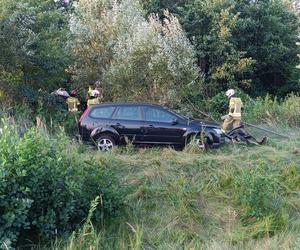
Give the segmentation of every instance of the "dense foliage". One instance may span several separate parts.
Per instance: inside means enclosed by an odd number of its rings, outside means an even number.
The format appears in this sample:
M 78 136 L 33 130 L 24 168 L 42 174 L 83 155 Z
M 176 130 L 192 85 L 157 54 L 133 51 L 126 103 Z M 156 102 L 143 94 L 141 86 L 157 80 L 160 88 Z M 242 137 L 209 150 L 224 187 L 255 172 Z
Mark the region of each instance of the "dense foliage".
M 106 100 L 122 99 L 129 100 L 149 100 L 166 103 L 180 102 L 183 88 L 198 76 L 194 49 L 185 35 L 177 19 L 169 13 L 165 12 L 168 19 L 168 23 L 162 23 L 157 15 L 151 15 L 147 21 L 138 0 L 125 0 L 120 3 L 94 0 L 90 1 L 80 0 L 77 5 L 71 23 L 71 30 L 75 39 L 70 41 L 70 45 L 78 59 L 72 71 L 80 86 L 86 86 L 93 81 L 100 79 L 103 83 L 106 90 Z
M 26 86 L 35 90 L 41 89 L 49 92 L 59 87 L 77 88 L 84 98 L 88 84 L 101 80 L 104 86 L 106 100 L 124 99 L 129 100 L 149 100 L 169 104 L 173 106 L 189 97 L 194 104 L 202 107 L 207 104 L 198 100 L 211 98 L 228 87 L 238 87 L 251 96 L 263 95 L 267 93 L 283 96 L 293 91 L 299 91 L 299 70 L 295 68 L 297 64 L 297 49 L 298 21 L 293 7 L 283 0 L 242 1 L 230 0 L 187 0 L 165 1 L 149 0 L 145 1 L 131 0 L 116 1 L 110 0 L 48 1 L 37 1 L 29 0 L 15 1 L 1 0 L 0 23 L 0 80 L 1 96 L 11 97 L 8 101 L 19 99 L 11 96 Z
M 237 49 L 233 33 L 238 24 L 239 18 L 239 14 L 233 11 L 234 5 L 228 1 L 208 1 L 195 1 L 189 5 L 186 5 L 183 17 L 184 19 L 183 23 L 189 35 L 193 40 L 197 49 L 198 59 L 202 70 L 206 75 L 205 79 L 207 84 L 206 96 L 212 96 L 217 93 L 230 87 L 238 87 L 245 89 L 251 84 L 251 80 L 250 75 L 254 61 L 251 57 L 247 56 L 245 52 Z
M 67 72 L 65 71 L 70 62 L 71 56 L 65 47 L 68 37 L 68 30 L 67 9 L 52 0 L 42 1 L 27 0 L 17 1 L 0 0 L 1 7 L 0 18 L 0 41 L 1 45 L 0 52 L 0 86 L 6 90 L 11 96 L 14 92 L 9 90 L 19 83 L 22 86 L 31 86 L 36 89 L 41 88 L 48 91 L 59 86 L 65 85 L 68 78 Z
M 295 68 L 297 61 L 297 49 L 296 45 L 298 28 L 298 23 L 296 15 L 291 5 L 286 1 L 279 0 L 275 1 L 266 0 L 258 1 L 243 1 L 227 0 L 223 1 L 213 0 L 164 1 L 150 0 L 145 2 L 145 6 L 152 12 L 161 11 L 166 8 L 171 9 L 179 18 L 189 37 L 196 46 L 200 68 L 206 73 L 206 83 L 215 93 L 229 85 L 240 87 L 252 95 L 262 95 L 268 92 L 277 95 L 283 95 L 292 91 L 299 91 L 299 73 Z
M 0 135 L 0 237 L 1 247 L 11 247 L 21 236 L 27 238 L 32 231 L 37 235 L 49 237 L 66 233 L 73 229 L 85 219 L 88 213 L 91 201 L 97 196 L 101 196 L 101 202 L 95 218 L 98 220 L 109 214 L 113 214 L 120 205 L 122 200 L 122 192 L 114 175 L 102 165 L 92 160 L 83 161 L 77 152 L 76 148 L 66 148 L 71 146 L 67 138 L 49 139 L 47 135 L 35 129 L 14 128 L 13 124 L 4 121 L 1 126 Z

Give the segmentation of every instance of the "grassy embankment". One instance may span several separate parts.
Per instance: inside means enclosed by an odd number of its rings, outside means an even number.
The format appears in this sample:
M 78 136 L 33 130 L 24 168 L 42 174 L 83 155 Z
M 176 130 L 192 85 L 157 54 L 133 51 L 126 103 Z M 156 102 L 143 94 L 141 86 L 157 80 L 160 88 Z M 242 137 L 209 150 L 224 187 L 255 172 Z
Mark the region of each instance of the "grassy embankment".
M 115 171 L 124 186 L 129 188 L 126 200 L 126 208 L 121 217 L 102 225 L 98 225 L 99 229 L 87 224 L 82 230 L 66 240 L 58 240 L 52 243 L 51 247 L 70 249 L 248 249 L 300 249 L 300 135 L 298 130 L 289 131 L 290 139 L 272 138 L 267 145 L 250 147 L 235 144 L 226 146 L 219 150 L 212 150 L 208 152 L 203 152 L 191 149 L 181 152 L 166 148 L 138 149 L 130 147 L 121 148 L 111 153 L 104 153 L 84 149 L 84 157 L 94 156 L 97 160 Z
M 112 170 L 117 176 L 125 190 L 125 205 L 119 216 L 96 225 L 91 224 L 89 219 L 79 230 L 64 238 L 58 237 L 50 242 L 37 244 L 37 242 L 24 241 L 17 246 L 40 248 L 63 249 L 279 249 L 300 249 L 300 137 L 299 128 L 300 100 L 298 96 L 291 95 L 282 102 L 268 98 L 258 100 L 246 108 L 245 119 L 254 123 L 276 124 L 275 131 L 281 127 L 290 129 L 280 132 L 287 132 L 291 139 L 272 138 L 267 145 L 248 147 L 244 145 L 232 144 L 219 149 L 206 152 L 190 147 L 184 151 L 176 151 L 166 148 L 138 149 L 130 145 L 110 153 L 101 153 L 82 144 L 63 142 L 67 148 L 61 153 L 71 159 L 78 159 L 78 162 L 90 162 L 90 157 L 94 158 L 101 168 Z M 22 124 L 21 134 L 33 124 L 26 126 L 24 116 L 15 116 L 15 124 Z M 59 151 L 61 141 L 50 135 L 51 145 Z M 51 122 L 49 132 L 58 130 L 54 127 Z M 12 147 L 5 141 L 8 149 Z M 95 173 L 89 172 L 92 178 Z

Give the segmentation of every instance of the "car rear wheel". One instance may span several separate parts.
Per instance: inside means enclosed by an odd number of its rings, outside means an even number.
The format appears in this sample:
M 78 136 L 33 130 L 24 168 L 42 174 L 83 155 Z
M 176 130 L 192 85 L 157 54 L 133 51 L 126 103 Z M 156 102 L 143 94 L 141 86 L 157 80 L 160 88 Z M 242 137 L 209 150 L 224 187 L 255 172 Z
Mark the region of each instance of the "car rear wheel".
M 101 135 L 96 141 L 96 145 L 99 150 L 102 151 L 111 151 L 114 147 L 116 145 L 115 141 L 113 137 L 109 135 Z

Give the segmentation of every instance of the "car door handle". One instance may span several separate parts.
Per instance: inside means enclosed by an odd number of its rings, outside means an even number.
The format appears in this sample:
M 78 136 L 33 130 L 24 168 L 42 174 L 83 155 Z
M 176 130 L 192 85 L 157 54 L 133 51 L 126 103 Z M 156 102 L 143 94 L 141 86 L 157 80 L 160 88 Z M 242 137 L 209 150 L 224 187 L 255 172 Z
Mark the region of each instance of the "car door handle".
M 147 127 L 154 128 L 154 125 L 151 124 Z
M 125 127 L 119 123 L 116 123 L 115 126 L 118 127 Z

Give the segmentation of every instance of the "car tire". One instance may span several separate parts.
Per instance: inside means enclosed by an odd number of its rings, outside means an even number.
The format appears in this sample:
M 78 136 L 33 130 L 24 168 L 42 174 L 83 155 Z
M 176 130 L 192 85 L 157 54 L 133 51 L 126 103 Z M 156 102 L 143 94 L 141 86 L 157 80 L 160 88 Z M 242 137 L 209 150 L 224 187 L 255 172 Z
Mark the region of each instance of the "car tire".
M 98 150 L 103 151 L 110 151 L 115 147 L 116 143 L 115 139 L 110 135 L 106 134 L 102 134 L 104 135 L 100 135 L 96 140 L 95 143 L 98 149 Z

